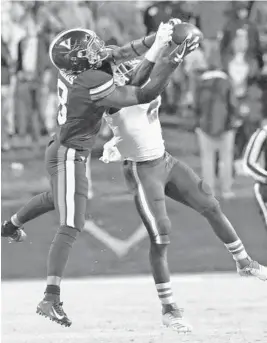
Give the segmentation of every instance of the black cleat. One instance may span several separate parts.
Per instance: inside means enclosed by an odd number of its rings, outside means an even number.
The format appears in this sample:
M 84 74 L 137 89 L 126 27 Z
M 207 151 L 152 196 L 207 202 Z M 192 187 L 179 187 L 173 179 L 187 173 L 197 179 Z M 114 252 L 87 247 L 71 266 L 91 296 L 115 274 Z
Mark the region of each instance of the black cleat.
M 27 235 L 24 230 L 13 225 L 11 221 L 4 221 L 1 226 L 1 237 L 3 237 L 8 238 L 10 243 L 16 242 L 17 243 L 25 241 L 27 237 Z
M 72 323 L 70 319 L 67 316 L 63 309 L 63 303 L 56 300 L 46 300 L 44 299 L 38 304 L 36 312 L 37 313 L 61 325 L 66 327 L 70 327 Z

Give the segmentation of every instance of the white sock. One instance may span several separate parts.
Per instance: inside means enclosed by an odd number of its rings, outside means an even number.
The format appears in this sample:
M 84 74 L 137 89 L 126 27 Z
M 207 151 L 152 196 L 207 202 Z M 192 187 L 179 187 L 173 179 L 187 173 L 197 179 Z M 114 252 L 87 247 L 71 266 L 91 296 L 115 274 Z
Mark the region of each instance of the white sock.
M 14 226 L 18 227 L 18 228 L 22 226 L 22 223 L 20 223 L 17 217 L 17 214 L 14 214 L 11 218 L 11 222 Z
M 225 245 L 228 250 L 232 255 L 234 260 L 237 261 L 239 261 L 249 257 L 247 253 L 243 244 L 240 239 L 239 239 L 234 242 L 227 244 L 225 244 Z
M 163 305 L 170 304 L 174 303 L 172 287 L 171 289 L 171 283 L 169 282 L 166 283 L 164 283 L 156 284 L 156 288 L 158 293 L 158 296 L 162 304 Z

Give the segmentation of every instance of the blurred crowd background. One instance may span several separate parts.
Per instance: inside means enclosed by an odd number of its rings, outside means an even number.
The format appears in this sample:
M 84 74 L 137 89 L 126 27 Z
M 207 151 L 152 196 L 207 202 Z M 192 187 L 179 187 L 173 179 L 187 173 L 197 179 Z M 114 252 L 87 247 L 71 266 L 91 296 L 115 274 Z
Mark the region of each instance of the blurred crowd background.
M 1 101 L 2 161 L 1 176 L 2 218 L 8 218 L 29 198 L 48 189 L 49 184 L 43 165 L 44 149 L 56 126 L 57 102 L 57 72 L 50 63 L 48 53 L 49 44 L 56 34 L 65 29 L 76 27 L 82 27 L 94 30 L 108 44 L 122 44 L 156 31 L 161 21 L 165 22 L 173 16 L 197 25 L 203 31 L 205 39 L 198 50 L 189 55 L 173 76 L 163 95 L 160 117 L 163 129 L 163 135 L 168 151 L 189 165 L 208 182 L 214 192 L 222 201 L 222 206 L 255 257 L 266 264 L 266 233 L 254 202 L 252 180 L 243 172 L 242 161 L 248 141 L 255 129 L 267 122 L 267 1 L 70 1 L 1 1 Z M 88 170 L 89 190 L 89 217 L 101 231 L 110 235 L 111 245 L 103 246 L 101 239 L 91 237 L 78 243 L 67 273 L 71 277 L 94 275 L 128 274 L 148 272 L 147 253 L 147 243 L 136 243 L 131 254 L 121 255 L 116 252 L 116 247 L 125 247 L 135 235 L 134 231 L 140 223 L 128 200 L 120 166 L 111 163 L 105 167 L 98 159 L 102 153 L 104 144 L 112 135 L 103 122 L 101 134 L 92 153 L 92 164 Z M 169 202 L 168 207 L 174 225 L 173 236 L 174 244 L 169 256 L 171 268 L 174 272 L 233 270 L 233 262 L 206 228 L 206 222 L 200 220 L 198 214 L 186 209 L 180 210 L 175 203 Z M 33 277 L 43 277 L 47 252 L 57 225 L 56 217 L 47 215 L 27 225 L 27 231 L 30 238 L 27 244 L 15 248 L 9 244 L 2 244 L 2 278 Z M 190 242 L 190 259 L 188 253 L 188 242 Z M 267 150 L 264 163 L 267 167 Z M 118 257 L 123 259 L 123 263 L 118 263 Z M 89 259 L 84 264 L 84 256 Z
M 222 145 L 228 144 L 228 156 L 234 154 L 234 159 L 240 159 L 250 135 L 267 117 L 267 1 L 120 1 L 2 1 L 1 61 L 2 137 L 2 152 L 7 152 L 15 146 L 32 148 L 38 147 L 43 137 L 52 134 L 56 124 L 57 99 L 56 86 L 57 73 L 49 61 L 48 49 L 51 39 L 62 30 L 75 27 L 81 27 L 94 30 L 108 44 L 116 44 L 121 45 L 142 36 L 156 31 L 160 22 L 176 17 L 194 24 L 204 32 L 205 40 L 199 49 L 188 56 L 184 63 L 175 73 L 163 96 L 161 116 L 171 116 L 178 120 L 190 122 L 188 129 L 196 131 L 200 146 L 205 151 L 213 144 L 219 152 Z M 210 81 L 210 75 L 216 76 L 216 72 L 221 72 L 222 79 L 227 79 L 231 87 L 231 99 L 222 99 L 218 105 L 204 99 L 216 99 L 216 94 L 220 95 L 222 84 Z M 102 134 L 108 136 L 109 132 L 104 126 Z M 203 83 L 205 90 L 204 95 L 198 90 L 203 89 Z

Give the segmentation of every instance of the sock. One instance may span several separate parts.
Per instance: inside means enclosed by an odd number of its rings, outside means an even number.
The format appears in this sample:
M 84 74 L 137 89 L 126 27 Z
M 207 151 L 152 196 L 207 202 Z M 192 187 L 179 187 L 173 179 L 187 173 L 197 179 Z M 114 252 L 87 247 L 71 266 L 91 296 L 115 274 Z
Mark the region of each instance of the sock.
M 18 228 L 22 226 L 23 224 L 18 220 L 17 215 L 18 214 L 14 214 L 11 218 L 10 221 L 12 225 L 16 228 Z
M 173 294 L 170 281 L 166 283 L 164 283 L 156 284 L 156 288 L 158 293 L 158 296 L 162 304 L 163 305 L 172 304 L 174 303 Z
M 239 239 L 239 238 L 234 228 L 228 219 L 221 210 L 220 208 L 216 208 L 218 209 L 213 211 L 209 210 L 202 214 L 206 217 L 214 232 L 217 236 L 224 244 L 228 244 L 234 242 Z
M 243 244 L 240 239 L 237 239 L 237 240 L 231 243 L 225 245 L 228 250 L 232 255 L 234 260 L 237 261 L 243 260 L 249 257 L 247 253 Z
M 47 300 L 59 300 L 60 296 L 60 286 L 58 285 L 52 285 L 48 284 L 45 291 L 45 295 L 44 299 Z
M 39 194 L 34 197 L 25 205 L 11 218 L 11 222 L 15 225 L 19 227 L 23 225 L 25 223 L 39 216 L 55 209 L 54 205 L 53 196 L 51 192 L 45 192 L 40 194 Z
M 53 284 L 58 287 L 59 287 L 60 282 L 66 267 L 68 260 L 69 255 L 72 248 L 73 243 L 75 242 L 76 238 L 80 231 L 72 227 L 65 226 L 61 226 L 58 231 L 51 245 L 48 256 L 47 267 L 47 276 L 48 274 L 47 281 L 48 285 Z

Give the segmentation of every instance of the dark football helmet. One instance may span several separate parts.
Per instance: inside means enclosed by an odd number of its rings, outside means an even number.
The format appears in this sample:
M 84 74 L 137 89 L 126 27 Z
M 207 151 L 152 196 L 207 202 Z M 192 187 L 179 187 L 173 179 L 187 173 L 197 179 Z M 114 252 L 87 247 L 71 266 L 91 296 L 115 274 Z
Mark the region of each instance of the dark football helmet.
M 97 69 L 101 67 L 103 61 L 109 56 L 105 51 L 105 43 L 93 31 L 76 27 L 75 29 L 66 30 L 58 34 L 54 39 L 50 45 L 49 51 L 49 55 L 52 62 L 58 69 L 70 72 L 79 73 L 89 69 Z

